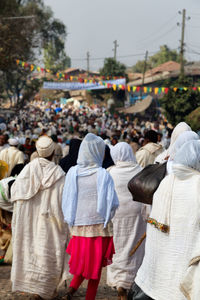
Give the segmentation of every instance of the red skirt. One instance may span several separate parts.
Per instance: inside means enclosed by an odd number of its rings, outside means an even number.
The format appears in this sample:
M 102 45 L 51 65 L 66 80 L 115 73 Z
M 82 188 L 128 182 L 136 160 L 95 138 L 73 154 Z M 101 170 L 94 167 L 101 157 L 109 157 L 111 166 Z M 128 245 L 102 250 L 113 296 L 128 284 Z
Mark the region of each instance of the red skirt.
M 113 237 L 86 237 L 72 236 L 68 245 L 66 252 L 71 255 L 69 262 L 69 270 L 71 274 L 76 275 L 81 275 L 87 279 L 98 279 L 101 273 L 101 269 L 106 266 L 112 263 L 112 257 L 115 252 L 114 247 L 113 241 Z

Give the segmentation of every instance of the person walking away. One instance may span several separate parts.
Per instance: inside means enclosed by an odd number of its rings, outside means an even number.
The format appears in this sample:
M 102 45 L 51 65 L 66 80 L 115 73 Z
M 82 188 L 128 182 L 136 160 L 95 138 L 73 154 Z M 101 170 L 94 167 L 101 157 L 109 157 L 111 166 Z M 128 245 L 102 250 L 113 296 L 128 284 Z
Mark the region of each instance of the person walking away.
M 8 171 L 5 175 L 5 177 L 9 177 L 11 173 L 13 168 L 17 165 L 22 165 L 23 168 L 24 162 L 24 155 L 22 151 L 18 150 L 17 145 L 18 147 L 18 140 L 14 138 L 11 138 L 8 140 L 10 147 L 7 148 L 2 150 L 0 153 L 0 160 L 1 160 L 5 161 L 8 165 Z
M 135 279 L 136 289 L 140 289 L 139 294 L 144 293 L 153 299 L 166 300 L 166 299 L 175 300 L 186 300 L 180 289 L 180 285 L 186 273 L 193 251 L 199 247 L 200 235 L 199 229 L 200 211 L 200 194 L 199 190 L 200 184 L 200 140 L 193 140 L 186 143 L 179 149 L 174 158 L 173 168 L 173 172 L 164 178 L 158 188 L 154 195 L 152 208 L 150 216 L 148 220 L 144 259 Z M 195 300 L 199 299 L 199 294 L 197 298 L 191 298 L 191 300 Z
M 139 149 L 136 153 L 136 158 L 138 163 L 141 167 L 145 167 L 150 164 L 153 164 L 155 159 L 163 150 L 162 146 L 159 144 L 157 144 L 158 139 L 158 135 L 156 131 L 152 130 L 148 130 L 150 131 L 147 131 L 144 137 L 144 146 Z
M 62 147 L 60 143 L 58 143 L 58 139 L 56 135 L 52 135 L 51 137 L 55 144 L 55 147 L 53 161 L 56 163 L 54 164 L 59 164 L 59 163 L 63 156 Z
M 60 160 L 59 164 L 65 173 L 67 173 L 71 167 L 76 165 L 78 156 L 78 152 L 82 141 L 79 139 L 74 139 L 76 138 L 72 139 L 71 138 L 69 145 L 69 153 L 64 157 Z
M 11 200 L 14 204 L 14 208 L 12 221 L 13 249 L 13 261 L 11 273 L 12 291 L 27 292 L 31 294 L 35 294 L 45 299 L 49 299 L 53 298 L 58 287 L 68 276 L 67 254 L 65 252 L 68 236 L 68 228 L 64 221 L 61 207 L 62 195 L 65 178 L 65 174 L 60 167 L 51 161 L 54 154 L 55 145 L 51 138 L 47 136 L 41 136 L 36 143 L 36 147 L 39 157 L 34 159 L 33 161 L 26 165 L 13 184 L 11 190 Z
M 102 166 L 105 150 L 105 144 L 102 138 L 98 137 L 89 132 L 83 140 L 80 147 L 78 156 L 77 165 L 71 168 L 67 173 L 63 192 L 62 207 L 65 220 L 69 225 L 71 229 L 71 233 L 72 237 L 66 250 L 71 256 L 69 261 L 70 273 L 74 275 L 70 284 L 67 295 L 67 299 L 71 299 L 73 295 L 77 290 L 85 278 L 88 280 L 88 286 L 86 294 L 86 300 L 91 300 L 95 299 L 99 282 L 100 281 L 102 268 L 106 266 L 112 262 L 112 257 L 114 253 L 113 236 L 111 221 L 119 204 L 115 190 L 113 180 L 109 174 Z
M 128 189 L 127 185 L 130 179 L 143 169 L 138 165 L 134 154 L 130 145 L 124 142 L 120 142 L 111 148 L 111 157 L 113 158 L 115 165 L 109 168 L 109 172 L 113 179 L 118 197 L 119 201 L 119 207 L 112 221 L 113 223 L 113 236 L 115 249 L 115 253 L 113 257 L 113 263 L 107 267 L 107 284 L 112 287 L 116 287 L 118 291 L 118 299 L 124 300 L 127 299 L 127 290 L 129 290 L 135 278 L 137 272 L 142 262 L 144 254 L 144 241 L 142 244 L 131 258 L 129 254 L 132 249 L 137 243 L 146 230 L 146 223 L 143 218 L 144 205 L 141 203 L 133 201 L 132 196 Z

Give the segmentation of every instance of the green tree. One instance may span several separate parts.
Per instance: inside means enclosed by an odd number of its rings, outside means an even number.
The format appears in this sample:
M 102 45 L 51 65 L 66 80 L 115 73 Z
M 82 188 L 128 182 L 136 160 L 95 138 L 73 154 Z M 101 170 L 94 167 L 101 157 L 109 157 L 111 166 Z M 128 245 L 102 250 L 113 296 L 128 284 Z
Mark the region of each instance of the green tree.
M 100 69 L 100 75 L 103 76 L 112 76 L 110 77 L 117 76 L 121 76 L 126 77 L 126 72 L 125 74 L 126 68 L 127 67 L 123 64 L 117 61 L 113 58 L 106 58 L 104 61 L 104 65 L 102 69 Z
M 54 19 L 53 14 L 50 8 L 45 6 L 42 0 L 0 0 L 0 71 L 2 75 L 3 86 L 7 96 L 11 99 L 16 98 L 18 106 L 22 106 L 25 100 L 31 100 L 30 90 L 32 93 L 32 98 L 37 91 L 37 86 L 31 78 L 31 71 L 27 68 L 21 68 L 16 65 L 16 59 L 24 61 L 38 64 L 37 58 L 41 56 L 43 49 L 48 47 L 49 43 L 53 43 L 54 46 L 58 55 L 64 52 L 64 41 L 66 37 L 66 29 L 64 24 L 58 20 Z M 26 91 L 29 91 L 29 98 L 27 99 L 27 95 Z M 31 89 L 32 83 L 35 89 Z M 28 16 L 33 16 L 33 18 L 29 18 Z
M 58 52 L 54 43 L 51 42 L 45 47 L 44 52 L 44 62 L 45 68 L 49 69 L 54 72 L 65 70 L 67 68 L 71 66 L 71 61 L 70 57 L 66 55 L 66 53 L 62 50 Z
M 161 99 L 160 98 L 160 103 L 165 112 L 165 114 L 167 118 L 172 125 L 176 125 L 179 122 L 186 120 L 186 117 L 194 110 L 200 106 L 200 95 L 198 91 L 195 91 L 191 89 L 185 90 L 184 91 L 183 87 L 191 87 L 191 80 L 187 78 L 185 78 L 181 80 L 179 79 L 173 82 L 168 81 L 164 86 L 168 86 L 171 87 L 171 88 L 167 94 Z M 177 92 L 172 89 L 173 87 L 178 87 Z
M 166 45 L 162 45 L 164 46 L 160 46 L 160 50 L 155 54 L 154 55 L 149 57 L 147 61 L 146 70 L 148 70 L 166 62 L 171 61 L 180 62 L 180 55 L 176 50 L 172 50 Z M 144 60 L 139 60 L 133 67 L 133 72 L 138 72 L 142 73 L 144 69 Z

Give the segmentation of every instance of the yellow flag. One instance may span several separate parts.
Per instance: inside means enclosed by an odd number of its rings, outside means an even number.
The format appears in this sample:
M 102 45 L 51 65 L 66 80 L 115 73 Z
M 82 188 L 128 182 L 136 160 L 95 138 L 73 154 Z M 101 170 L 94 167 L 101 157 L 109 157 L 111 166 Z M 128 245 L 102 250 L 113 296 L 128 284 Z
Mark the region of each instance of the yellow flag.
M 175 87 L 173 89 L 175 93 L 177 91 L 177 87 Z
M 117 88 L 116 84 L 113 84 L 113 90 L 115 91 Z
M 30 70 L 33 71 L 34 69 L 34 67 L 31 63 L 30 68 Z
M 132 87 L 133 92 L 135 92 L 137 87 L 135 86 Z
M 144 87 L 144 93 L 147 93 L 147 87 Z
M 154 90 L 155 94 L 159 94 L 158 93 L 159 88 L 157 86 Z
M 127 89 L 129 93 L 131 90 L 131 88 L 128 84 Z

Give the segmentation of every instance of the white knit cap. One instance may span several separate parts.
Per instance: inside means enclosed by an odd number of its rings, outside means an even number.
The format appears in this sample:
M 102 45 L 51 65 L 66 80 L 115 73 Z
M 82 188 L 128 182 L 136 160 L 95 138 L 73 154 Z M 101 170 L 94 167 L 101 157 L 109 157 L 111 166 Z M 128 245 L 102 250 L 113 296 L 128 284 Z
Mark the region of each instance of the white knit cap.
M 10 138 L 8 141 L 9 145 L 12 146 L 17 146 L 19 142 L 18 141 L 16 138 Z
M 36 144 L 36 148 L 38 153 L 40 157 L 49 157 L 53 152 L 55 148 L 55 144 L 51 138 L 47 136 L 42 136 L 37 140 Z

